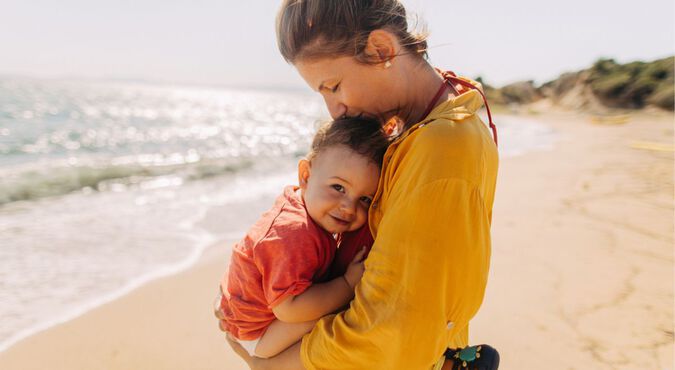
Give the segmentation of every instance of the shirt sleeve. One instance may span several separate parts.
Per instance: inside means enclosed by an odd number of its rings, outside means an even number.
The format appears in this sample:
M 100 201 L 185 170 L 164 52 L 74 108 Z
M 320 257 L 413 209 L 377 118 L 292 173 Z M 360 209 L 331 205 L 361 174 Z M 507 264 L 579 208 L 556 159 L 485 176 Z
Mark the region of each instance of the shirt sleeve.
M 296 296 L 302 293 L 311 286 L 315 274 L 319 268 L 318 242 L 312 238 L 308 230 L 295 230 L 291 231 L 282 229 L 273 231 L 257 244 L 253 251 L 254 262 L 261 274 L 263 293 L 270 309 L 276 306 L 289 296 Z
M 448 345 L 462 346 L 467 344 L 468 322 L 475 314 L 482 303 L 488 273 L 490 253 L 490 217 L 477 186 L 462 179 L 440 179 L 423 185 L 390 202 L 379 225 L 375 243 L 365 264 L 366 269 L 349 309 L 338 314 L 322 318 L 312 331 L 302 339 L 301 358 L 306 369 L 430 369 Z

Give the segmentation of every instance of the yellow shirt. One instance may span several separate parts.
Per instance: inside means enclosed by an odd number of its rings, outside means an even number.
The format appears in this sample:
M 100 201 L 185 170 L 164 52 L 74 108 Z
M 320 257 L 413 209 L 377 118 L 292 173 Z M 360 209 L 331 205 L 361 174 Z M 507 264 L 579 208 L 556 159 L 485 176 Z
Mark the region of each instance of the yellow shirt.
M 306 369 L 431 369 L 448 347 L 462 347 L 468 345 L 468 324 L 482 303 L 487 282 L 490 257 L 490 227 L 498 163 L 496 146 L 487 127 L 475 113 L 483 103 L 478 91 L 470 90 L 438 106 L 425 119 L 408 130 L 391 145 L 384 158 L 382 175 L 369 217 L 369 223 L 376 240 L 365 263 L 365 273 L 355 292 L 355 297 L 346 311 L 322 318 L 310 333 L 302 337 L 301 358 Z

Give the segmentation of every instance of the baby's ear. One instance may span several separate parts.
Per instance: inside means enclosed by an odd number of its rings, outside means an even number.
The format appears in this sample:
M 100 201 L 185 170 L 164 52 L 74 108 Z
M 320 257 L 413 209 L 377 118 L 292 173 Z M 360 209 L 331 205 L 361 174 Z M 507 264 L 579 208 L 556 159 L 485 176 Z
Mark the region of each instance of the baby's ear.
M 302 190 L 306 190 L 308 180 L 310 175 L 311 169 L 311 163 L 306 159 L 304 158 L 299 161 L 298 166 L 298 180 L 299 186 Z

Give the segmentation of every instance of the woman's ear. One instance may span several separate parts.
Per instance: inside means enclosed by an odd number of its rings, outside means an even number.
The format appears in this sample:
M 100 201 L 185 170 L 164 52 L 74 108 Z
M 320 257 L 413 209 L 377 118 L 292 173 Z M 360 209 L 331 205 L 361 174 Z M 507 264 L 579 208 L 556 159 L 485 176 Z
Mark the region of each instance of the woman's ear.
M 400 48 L 399 42 L 395 35 L 385 30 L 379 29 L 371 32 L 368 37 L 365 53 L 367 55 L 375 61 L 379 63 L 383 63 L 390 62 L 397 55 Z
M 311 165 L 309 160 L 303 158 L 299 161 L 298 166 L 298 181 L 300 189 L 306 190 L 307 185 L 309 178 L 311 169 Z

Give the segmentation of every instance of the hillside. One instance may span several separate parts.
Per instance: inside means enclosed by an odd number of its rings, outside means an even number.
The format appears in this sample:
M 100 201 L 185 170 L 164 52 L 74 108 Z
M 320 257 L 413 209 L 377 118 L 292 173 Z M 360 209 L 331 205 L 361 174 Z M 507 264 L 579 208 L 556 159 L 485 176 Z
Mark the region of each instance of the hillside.
M 555 80 L 536 86 L 533 81 L 521 81 L 498 88 L 490 86 L 478 78 L 484 85 L 486 95 L 493 104 L 514 105 L 537 103 L 569 109 L 595 110 L 618 109 L 641 109 L 649 106 L 672 111 L 675 107 L 675 91 L 674 78 L 675 56 L 648 62 L 638 61 L 624 64 L 620 64 L 611 59 L 601 59 L 594 63 L 590 68 L 575 72 L 565 73 Z

